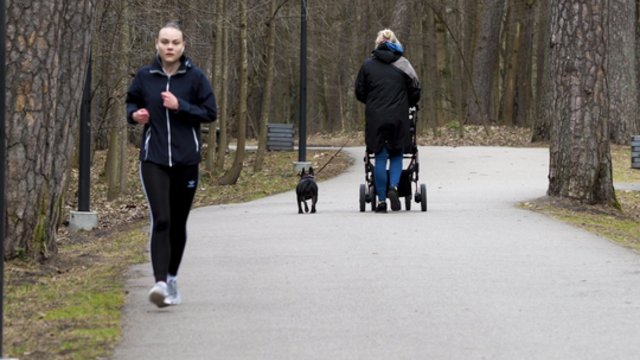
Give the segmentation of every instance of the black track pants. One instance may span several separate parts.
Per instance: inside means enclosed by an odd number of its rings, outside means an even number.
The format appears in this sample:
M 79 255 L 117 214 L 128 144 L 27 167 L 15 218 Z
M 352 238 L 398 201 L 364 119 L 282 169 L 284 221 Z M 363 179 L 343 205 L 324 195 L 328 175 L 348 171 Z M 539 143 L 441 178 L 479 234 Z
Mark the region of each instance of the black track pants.
M 149 204 L 151 216 L 150 252 L 155 281 L 166 281 L 168 274 L 176 276 L 183 255 L 186 243 L 186 224 L 198 182 L 198 165 L 166 167 L 147 162 L 141 162 L 141 177 L 143 188 Z

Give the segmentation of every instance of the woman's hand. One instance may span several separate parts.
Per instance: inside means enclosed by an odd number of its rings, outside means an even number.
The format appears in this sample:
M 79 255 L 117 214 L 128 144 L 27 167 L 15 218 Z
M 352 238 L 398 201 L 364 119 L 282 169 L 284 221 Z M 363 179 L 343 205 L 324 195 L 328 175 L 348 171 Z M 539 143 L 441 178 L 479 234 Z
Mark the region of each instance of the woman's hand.
M 163 102 L 163 106 L 167 108 L 167 109 L 174 110 L 174 111 L 179 109 L 179 104 L 178 100 L 175 95 L 168 91 L 163 91 L 161 95 Z
M 149 121 L 149 113 L 146 108 L 142 108 L 132 113 L 132 117 L 134 121 L 138 122 L 140 124 L 147 124 Z

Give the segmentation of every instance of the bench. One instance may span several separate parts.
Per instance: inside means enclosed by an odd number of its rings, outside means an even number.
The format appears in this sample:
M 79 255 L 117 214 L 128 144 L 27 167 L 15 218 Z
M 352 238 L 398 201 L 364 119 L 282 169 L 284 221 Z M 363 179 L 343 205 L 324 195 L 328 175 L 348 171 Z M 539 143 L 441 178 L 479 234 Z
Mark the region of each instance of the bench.
M 631 141 L 631 168 L 638 169 L 640 169 L 640 135 L 633 135 Z
M 294 133 L 293 124 L 285 124 L 267 123 L 267 151 L 292 151 L 294 147 L 294 143 L 293 138 Z

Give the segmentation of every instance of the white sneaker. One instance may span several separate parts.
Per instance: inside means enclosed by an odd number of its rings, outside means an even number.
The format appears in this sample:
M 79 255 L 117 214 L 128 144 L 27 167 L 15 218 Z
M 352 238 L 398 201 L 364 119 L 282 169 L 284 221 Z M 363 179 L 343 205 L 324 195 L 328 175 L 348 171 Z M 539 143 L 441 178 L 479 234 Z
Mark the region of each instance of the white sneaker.
M 167 285 L 165 282 L 159 281 L 152 287 L 149 293 L 149 300 L 158 307 L 161 308 L 168 306 L 166 302 L 168 295 L 167 289 Z
M 164 299 L 165 304 L 170 305 L 178 305 L 181 303 L 181 299 L 177 286 L 177 280 L 175 279 L 169 279 L 167 282 L 167 288 L 168 296 Z

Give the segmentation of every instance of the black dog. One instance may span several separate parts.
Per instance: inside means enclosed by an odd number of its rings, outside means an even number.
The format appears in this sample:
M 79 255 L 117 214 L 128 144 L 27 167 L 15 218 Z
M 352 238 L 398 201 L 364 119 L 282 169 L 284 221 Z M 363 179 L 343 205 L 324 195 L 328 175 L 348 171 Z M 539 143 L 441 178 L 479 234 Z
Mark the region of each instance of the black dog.
M 303 213 L 301 204 L 304 203 L 305 212 L 309 212 L 306 200 L 312 200 L 311 213 L 316 213 L 316 205 L 318 197 L 318 187 L 315 181 L 315 177 L 314 173 L 313 168 L 309 168 L 309 172 L 305 172 L 304 167 L 300 174 L 300 179 L 296 187 L 296 191 L 298 206 L 298 213 L 301 214 Z

